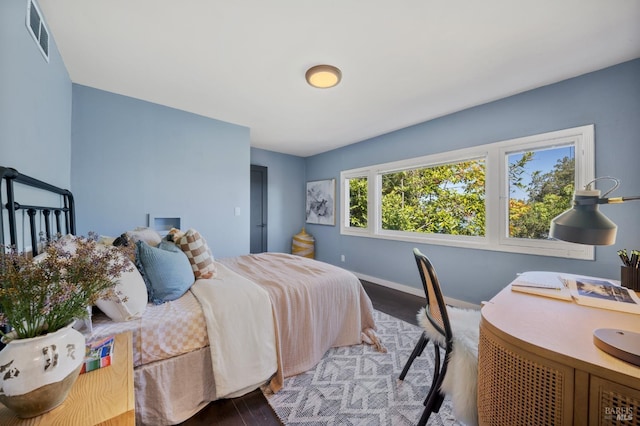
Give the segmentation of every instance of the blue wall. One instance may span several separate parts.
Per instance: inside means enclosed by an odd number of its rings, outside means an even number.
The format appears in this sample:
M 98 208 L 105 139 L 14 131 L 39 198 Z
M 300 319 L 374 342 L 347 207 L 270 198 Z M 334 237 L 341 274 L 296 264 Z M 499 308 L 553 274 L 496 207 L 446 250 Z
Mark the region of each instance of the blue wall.
M 596 176 L 612 175 L 622 179 L 622 186 L 614 195 L 640 195 L 640 59 L 423 123 L 347 147 L 305 159 L 249 148 L 249 129 L 149 103 L 72 84 L 54 41 L 50 38 L 50 63 L 45 62 L 25 26 L 26 2 L 1 1 L 0 6 L 0 164 L 74 191 L 78 205 L 78 231 L 83 234 L 90 230 L 114 235 L 138 225 L 145 225 L 148 213 L 159 216 L 181 215 L 184 227 L 195 227 L 204 234 L 218 258 L 249 252 L 249 163 L 265 165 L 269 168 L 269 251 L 290 251 L 290 239 L 304 224 L 304 181 L 339 177 L 340 170 L 397 160 L 593 123 L 596 131 Z M 640 248 L 640 202 L 600 207 L 621 228 L 615 246 L 596 248 L 596 261 L 579 261 L 439 246 L 420 246 L 435 262 L 447 296 L 476 303 L 491 297 L 520 271 L 543 269 L 619 278 L 618 248 Z M 420 289 L 417 271 L 410 252 L 414 244 L 339 235 L 339 227 L 306 225 L 307 231 L 316 237 L 316 258 L 380 279 Z M 241 216 L 234 216 L 234 207 L 240 207 Z M 346 255 L 346 262 L 340 262 L 340 254 Z
M 278 153 L 255 148 L 251 148 L 251 164 L 267 167 L 268 191 L 268 235 L 267 239 L 268 251 L 291 253 L 292 237 L 300 231 L 305 221 L 305 160 L 301 157 Z
M 147 226 L 147 214 L 160 217 L 182 217 L 182 229 L 195 228 L 204 236 L 216 257 L 234 256 L 249 253 L 250 148 L 249 129 L 175 109 L 87 87 L 73 84 L 72 187 L 77 202 L 78 232 L 84 234 L 91 231 L 114 236 L 138 226 Z M 236 206 L 240 209 L 240 215 L 235 215 Z
M 595 123 L 596 163 L 596 176 L 614 176 L 622 180 L 622 186 L 611 196 L 640 195 L 640 59 L 510 97 L 410 127 L 356 144 L 307 158 L 306 163 L 307 181 L 334 177 L 339 181 L 339 171 L 451 150 Z M 603 206 L 600 210 L 620 226 L 615 246 L 596 248 L 596 261 L 580 261 L 541 256 L 515 254 L 431 245 L 417 245 L 435 263 L 446 296 L 474 303 L 489 299 L 514 278 L 516 273 L 528 270 L 542 270 L 559 271 L 619 279 L 621 265 L 615 251 L 621 248 L 640 248 L 640 202 Z M 316 258 L 380 279 L 421 289 L 419 278 L 411 250 L 417 244 L 340 235 L 339 226 L 307 225 L 308 230 L 316 236 Z M 346 262 L 340 262 L 340 254 L 345 254 Z
M 69 188 L 70 184 L 71 120 L 72 97 L 71 92 L 71 82 L 52 36 L 50 40 L 49 63 L 44 59 L 26 26 L 26 1 L 5 1 L 0 1 L 0 166 L 16 168 L 21 173 L 38 178 L 60 187 Z
M 46 63 L 26 27 L 26 3 L 22 1 L 1 1 L 0 6 L 0 166 L 13 167 L 25 174 L 73 191 L 77 205 L 78 233 L 85 234 L 89 231 L 115 235 L 136 226 L 146 225 L 148 213 L 158 216 L 181 215 L 184 227 L 195 227 L 205 235 L 215 255 L 220 257 L 247 253 L 249 249 L 249 169 L 251 155 L 248 129 L 176 110 L 72 84 L 52 36 L 50 40 L 50 61 Z M 290 251 L 290 238 L 304 223 L 304 159 L 297 157 L 257 150 L 255 163 L 269 166 L 270 224 L 269 249 L 276 251 Z M 240 216 L 233 215 L 236 207 L 240 207 Z M 72 102 L 73 106 L 73 150 L 72 145 Z M 38 203 L 37 195 L 29 202 Z

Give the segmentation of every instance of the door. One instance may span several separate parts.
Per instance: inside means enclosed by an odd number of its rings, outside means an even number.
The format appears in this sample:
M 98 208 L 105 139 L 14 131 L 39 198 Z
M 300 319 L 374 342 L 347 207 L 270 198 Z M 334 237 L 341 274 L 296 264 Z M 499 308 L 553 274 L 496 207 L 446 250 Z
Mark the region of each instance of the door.
M 251 165 L 250 214 L 250 253 L 259 253 L 267 251 L 267 167 L 261 166 Z

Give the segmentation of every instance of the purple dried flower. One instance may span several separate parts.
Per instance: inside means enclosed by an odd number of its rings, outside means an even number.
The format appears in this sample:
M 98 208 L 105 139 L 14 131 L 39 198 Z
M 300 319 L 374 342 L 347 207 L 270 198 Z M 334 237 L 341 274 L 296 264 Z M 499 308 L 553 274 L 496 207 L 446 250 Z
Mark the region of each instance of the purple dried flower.
M 89 237 L 61 238 L 49 244 L 43 254 L 34 260 L 23 254 L 10 250 L 0 250 L 0 317 L 0 324 L 8 324 L 14 328 L 18 338 L 32 337 L 60 329 L 75 319 L 86 317 L 87 313 L 86 308 L 100 298 L 114 293 L 118 276 L 131 268 L 131 263 L 119 248 L 99 246 L 96 242 L 97 234 L 90 232 Z

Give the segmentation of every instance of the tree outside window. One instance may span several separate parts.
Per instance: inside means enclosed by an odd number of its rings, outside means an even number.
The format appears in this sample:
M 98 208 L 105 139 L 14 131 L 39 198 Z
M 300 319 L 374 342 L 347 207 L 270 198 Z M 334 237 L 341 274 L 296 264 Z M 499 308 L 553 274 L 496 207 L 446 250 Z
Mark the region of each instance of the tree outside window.
M 348 179 L 349 197 L 349 226 L 357 228 L 366 228 L 368 221 L 368 211 L 367 207 L 368 199 L 367 195 L 368 191 L 368 179 L 365 177 L 356 177 Z
M 572 146 L 508 154 L 509 194 L 509 238 L 545 239 L 549 238 L 549 224 L 553 218 L 569 208 L 571 204 L 575 187 L 575 150 Z
M 342 191 L 341 234 L 469 248 L 581 259 L 594 259 L 593 247 L 549 239 L 549 226 L 552 219 L 571 207 L 575 188 L 592 180 L 595 172 L 594 125 L 561 130 L 424 156 L 358 168 L 341 172 Z
M 485 160 L 466 161 L 383 174 L 382 179 L 382 229 L 412 232 L 456 235 L 483 236 L 485 232 Z

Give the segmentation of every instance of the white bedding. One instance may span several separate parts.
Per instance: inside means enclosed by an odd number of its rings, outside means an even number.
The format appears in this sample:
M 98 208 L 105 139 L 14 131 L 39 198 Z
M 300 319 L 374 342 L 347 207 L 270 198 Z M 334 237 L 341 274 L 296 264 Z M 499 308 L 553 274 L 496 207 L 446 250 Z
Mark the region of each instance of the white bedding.
M 255 389 L 256 383 L 265 382 L 277 371 L 276 341 L 272 308 L 268 292 L 256 284 L 218 263 L 216 279 L 198 279 L 190 289 L 200 303 L 205 317 L 209 342 L 217 342 L 210 346 L 213 372 L 215 379 L 215 392 L 218 398 L 237 396 Z
M 133 331 L 136 405 L 136 425 L 165 425 L 182 423 L 213 400 L 243 395 L 268 382 L 276 392 L 283 383 L 279 379 L 304 371 L 314 365 L 329 347 L 356 344 L 369 337 L 374 327 L 371 302 L 356 278 L 349 273 L 343 280 L 336 277 L 338 271 L 326 270 L 330 266 L 307 259 L 281 254 L 233 257 L 217 263 L 218 275 L 215 279 L 198 280 L 180 299 L 160 305 L 149 304 L 142 318 L 124 323 L 114 323 L 106 318 L 94 317 L 93 339 L 129 330 Z M 293 306 L 276 302 L 283 298 Z

